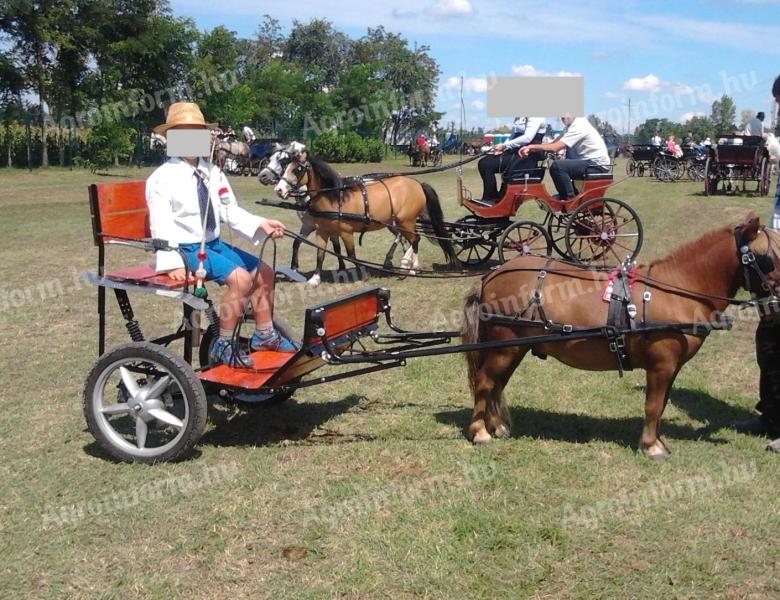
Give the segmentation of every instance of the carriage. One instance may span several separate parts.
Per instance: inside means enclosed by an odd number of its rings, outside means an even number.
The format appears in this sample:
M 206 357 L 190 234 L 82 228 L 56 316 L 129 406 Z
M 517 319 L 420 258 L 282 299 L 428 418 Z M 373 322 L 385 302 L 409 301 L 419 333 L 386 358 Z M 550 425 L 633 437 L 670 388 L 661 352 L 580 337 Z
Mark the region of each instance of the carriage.
M 504 173 L 501 198 L 494 203 L 474 198 L 458 178 L 458 195 L 461 205 L 471 213 L 448 226 L 458 258 L 467 267 L 476 268 L 485 264 L 497 250 L 499 260 L 503 263 L 519 255 L 535 254 L 550 255 L 555 251 L 561 257 L 588 265 L 601 266 L 618 264 L 627 258 L 633 260 L 641 249 L 643 238 L 642 224 L 636 211 L 624 201 L 605 197 L 606 192 L 613 183 L 613 173 L 594 169 L 573 184 L 579 187 L 579 193 L 573 198 L 563 201 L 549 194 L 543 182 L 546 167 Z M 512 219 L 522 205 L 533 200 L 546 213 L 542 222 Z
M 770 186 L 771 172 L 771 165 L 768 151 L 761 136 L 751 136 L 735 134 L 719 135 L 718 144 L 711 148 L 705 164 L 704 195 L 712 195 L 722 192 L 738 192 L 741 183 L 743 192 L 747 191 L 747 182 L 756 183 L 755 192 L 762 196 L 768 195 Z
M 627 148 L 628 156 L 628 160 L 626 164 L 626 172 L 628 176 L 636 176 L 643 177 L 646 172 L 652 172 L 653 165 L 660 151 L 660 147 L 647 144 L 642 145 L 632 145 Z

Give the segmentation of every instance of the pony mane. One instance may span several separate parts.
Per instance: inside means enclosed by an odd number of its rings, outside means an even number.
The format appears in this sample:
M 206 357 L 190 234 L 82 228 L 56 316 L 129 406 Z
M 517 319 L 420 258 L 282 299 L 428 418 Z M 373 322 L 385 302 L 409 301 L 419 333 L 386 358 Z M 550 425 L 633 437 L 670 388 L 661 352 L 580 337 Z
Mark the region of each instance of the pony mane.
M 651 262 L 651 266 L 658 266 L 673 263 L 684 263 L 702 256 L 703 250 L 711 246 L 726 235 L 733 236 L 733 230 L 731 226 L 727 226 L 708 231 L 698 238 L 681 245 L 666 256 L 655 260 Z
M 308 158 L 313 170 L 320 178 L 322 188 L 327 188 L 330 190 L 322 193 L 327 196 L 332 200 L 337 201 L 340 197 L 341 193 L 340 189 L 343 185 L 341 176 L 328 164 L 320 157 L 310 155 Z

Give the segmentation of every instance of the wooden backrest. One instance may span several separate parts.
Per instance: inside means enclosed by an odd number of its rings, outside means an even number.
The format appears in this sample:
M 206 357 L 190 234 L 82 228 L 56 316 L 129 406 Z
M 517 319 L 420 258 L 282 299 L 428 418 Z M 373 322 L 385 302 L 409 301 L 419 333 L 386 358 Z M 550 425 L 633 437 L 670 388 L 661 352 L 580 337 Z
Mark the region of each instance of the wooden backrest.
M 90 207 L 94 241 L 96 246 L 102 245 L 106 240 L 115 239 L 138 239 L 150 237 L 148 210 L 145 198 L 145 180 L 99 184 L 93 184 L 89 186 Z
M 336 345 L 375 329 L 382 306 L 379 296 L 381 288 L 371 288 L 317 305 L 307 309 L 305 315 L 304 338 L 303 342 L 306 349 L 320 345 L 320 336 L 317 331 L 322 326 L 325 330 L 328 338 Z

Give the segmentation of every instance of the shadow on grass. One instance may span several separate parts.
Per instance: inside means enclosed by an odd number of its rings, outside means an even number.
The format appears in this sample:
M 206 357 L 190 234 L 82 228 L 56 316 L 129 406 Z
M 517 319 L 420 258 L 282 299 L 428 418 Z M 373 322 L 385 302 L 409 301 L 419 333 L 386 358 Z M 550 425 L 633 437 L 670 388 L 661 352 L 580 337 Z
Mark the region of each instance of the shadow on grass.
M 565 413 L 520 406 L 509 408 L 512 421 L 512 438 L 526 437 L 561 441 L 573 443 L 583 443 L 596 440 L 614 443 L 627 447 L 636 447 L 644 421 L 643 416 L 614 418 L 593 416 L 584 414 Z M 749 417 L 751 413 L 743 408 L 730 405 L 703 392 L 684 388 L 673 390 L 671 401 L 692 419 L 708 423 L 703 428 L 664 420 L 662 424 L 662 435 L 672 439 L 687 440 L 702 440 L 717 444 L 729 443 L 724 439 L 713 437 L 713 433 L 728 426 L 731 422 Z M 441 423 L 466 429 L 471 419 L 471 408 L 437 413 L 434 417 Z
M 274 445 L 286 440 L 294 442 L 318 438 L 340 437 L 327 429 L 315 434 L 328 421 L 348 411 L 359 404 L 361 397 L 356 395 L 350 395 L 338 401 L 312 404 L 308 403 L 299 404 L 294 401 L 289 401 L 277 406 L 263 406 L 234 410 L 230 407 L 210 408 L 209 414 L 214 427 L 206 432 L 199 443 L 200 446 L 209 445 L 218 447 L 231 446 L 255 446 Z M 374 439 L 357 433 L 349 435 L 350 439 Z

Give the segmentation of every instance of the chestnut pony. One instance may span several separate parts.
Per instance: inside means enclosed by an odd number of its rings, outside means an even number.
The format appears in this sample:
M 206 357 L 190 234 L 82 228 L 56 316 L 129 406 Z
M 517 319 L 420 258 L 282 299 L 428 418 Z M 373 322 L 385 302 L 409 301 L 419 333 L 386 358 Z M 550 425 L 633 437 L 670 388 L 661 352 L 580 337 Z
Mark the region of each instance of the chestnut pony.
M 645 419 L 638 450 L 653 460 L 665 460 L 671 454 L 660 436 L 660 422 L 674 381 L 682 366 L 696 354 L 709 331 L 742 286 L 760 298 L 774 295 L 780 276 L 780 233 L 763 227 L 751 212 L 743 223 L 709 232 L 664 258 L 637 266 L 632 297 L 638 310 L 637 320 L 646 318 L 648 323 L 701 324 L 701 328 L 637 332 L 625 333 L 625 351 L 631 366 L 646 370 Z M 609 274 L 572 264 L 534 256 L 521 256 L 503 265 L 488 275 L 472 289 L 466 298 L 462 331 L 464 343 L 522 338 L 546 333 L 542 328 L 527 322 L 516 324 L 500 317 L 491 321 L 490 315 L 518 316 L 539 287 L 539 271 L 547 271 L 538 304 L 543 319 L 556 324 L 570 324 L 575 327 L 603 327 L 606 323 L 609 304 L 601 300 Z M 617 370 L 618 362 L 605 337 L 574 339 L 533 345 L 486 349 L 467 353 L 469 378 L 474 400 L 474 410 L 468 433 L 474 443 L 487 443 L 493 436 L 502 437 L 509 435 L 508 409 L 503 398 L 503 391 L 511 376 L 529 350 L 540 356 L 549 355 L 574 368 L 595 371 Z

